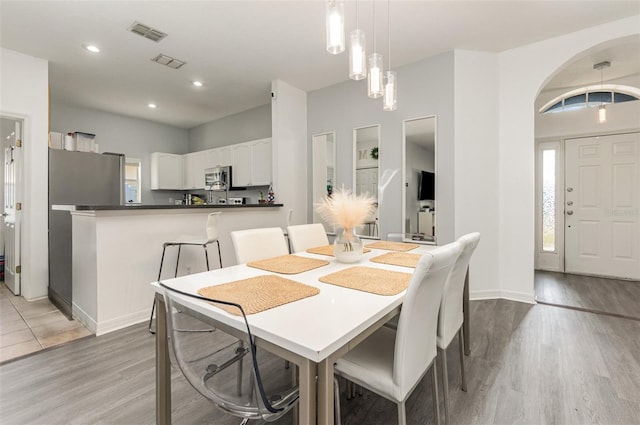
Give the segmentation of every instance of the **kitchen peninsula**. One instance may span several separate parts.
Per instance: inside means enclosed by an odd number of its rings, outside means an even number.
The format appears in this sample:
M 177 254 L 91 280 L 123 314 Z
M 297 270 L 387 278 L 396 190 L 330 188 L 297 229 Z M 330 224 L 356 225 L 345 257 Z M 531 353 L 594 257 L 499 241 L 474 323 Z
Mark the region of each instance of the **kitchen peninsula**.
M 52 209 L 69 211 L 72 217 L 72 314 L 98 336 L 130 325 L 148 320 L 154 295 L 148 282 L 157 281 L 163 243 L 185 235 L 204 238 L 207 217 L 210 212 L 221 211 L 218 223 L 219 237 L 223 266 L 236 265 L 231 239 L 229 235 L 231 231 L 259 227 L 287 227 L 287 216 L 282 204 L 250 204 L 246 205 L 133 205 L 117 206 L 52 205 Z M 181 252 L 178 275 L 206 272 L 205 259 L 201 247 L 184 247 Z M 174 277 L 177 249 L 168 248 L 165 255 L 162 278 Z M 210 268 L 218 268 L 217 255 L 210 255 Z

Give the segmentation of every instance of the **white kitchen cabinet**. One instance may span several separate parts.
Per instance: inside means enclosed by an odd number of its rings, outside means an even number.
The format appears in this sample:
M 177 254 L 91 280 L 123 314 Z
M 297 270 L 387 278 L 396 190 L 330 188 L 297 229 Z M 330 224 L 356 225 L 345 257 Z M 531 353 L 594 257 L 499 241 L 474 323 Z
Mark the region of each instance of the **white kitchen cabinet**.
M 232 151 L 231 146 L 226 146 L 224 147 L 211 149 L 201 152 L 205 153 L 205 169 L 214 167 L 219 166 L 232 166 Z
M 204 171 L 207 167 L 208 151 L 201 151 L 199 152 L 195 152 L 184 155 L 183 170 L 184 177 L 183 188 L 187 190 L 198 189 L 205 189 Z
M 250 186 L 252 185 L 251 178 L 251 146 L 247 143 L 232 145 L 232 184 L 237 187 Z
M 251 185 L 255 186 L 266 185 L 270 185 L 272 182 L 272 147 L 271 138 L 268 138 L 250 142 L 251 152 Z
M 151 190 L 157 190 L 163 189 L 170 190 L 182 190 L 183 186 L 183 155 L 155 152 L 151 154 L 151 165 L 150 169 L 151 175 Z

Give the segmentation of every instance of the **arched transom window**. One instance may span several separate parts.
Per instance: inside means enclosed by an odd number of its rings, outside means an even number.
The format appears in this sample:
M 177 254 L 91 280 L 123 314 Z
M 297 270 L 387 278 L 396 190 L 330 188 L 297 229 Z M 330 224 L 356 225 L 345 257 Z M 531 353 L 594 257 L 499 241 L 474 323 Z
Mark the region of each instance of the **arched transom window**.
M 636 101 L 640 99 L 640 89 L 631 86 L 611 85 L 593 85 L 570 91 L 563 94 L 551 100 L 542 107 L 539 112 L 543 114 L 550 113 L 554 113 L 599 106 L 604 104 L 619 103 L 631 101 Z

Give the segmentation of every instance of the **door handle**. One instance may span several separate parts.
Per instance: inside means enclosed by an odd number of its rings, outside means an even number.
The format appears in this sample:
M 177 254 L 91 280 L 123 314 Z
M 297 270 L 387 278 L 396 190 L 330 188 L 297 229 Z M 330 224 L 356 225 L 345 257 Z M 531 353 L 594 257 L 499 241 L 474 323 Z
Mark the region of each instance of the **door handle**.
M 573 211 L 571 210 L 569 210 L 565 213 L 567 213 L 567 215 L 573 215 Z

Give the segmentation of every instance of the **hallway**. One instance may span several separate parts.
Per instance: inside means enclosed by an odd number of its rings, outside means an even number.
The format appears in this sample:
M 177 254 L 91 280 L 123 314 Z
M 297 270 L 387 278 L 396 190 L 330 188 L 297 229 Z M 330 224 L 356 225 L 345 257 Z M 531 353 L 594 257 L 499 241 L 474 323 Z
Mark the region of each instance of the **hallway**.
M 91 332 L 76 320 L 68 320 L 47 298 L 29 302 L 22 297 L 13 295 L 2 282 L 0 289 L 0 363 L 21 357 L 31 353 L 91 335 Z
M 640 281 L 612 279 L 599 277 L 576 275 L 536 270 L 534 280 L 536 299 L 538 303 L 572 308 L 584 311 L 615 316 L 640 321 Z

